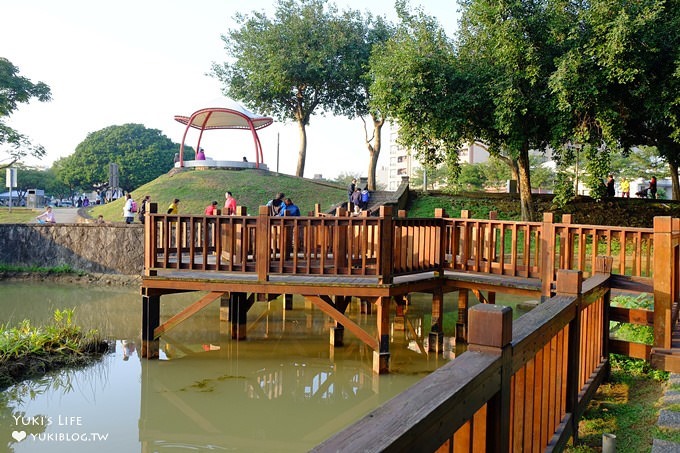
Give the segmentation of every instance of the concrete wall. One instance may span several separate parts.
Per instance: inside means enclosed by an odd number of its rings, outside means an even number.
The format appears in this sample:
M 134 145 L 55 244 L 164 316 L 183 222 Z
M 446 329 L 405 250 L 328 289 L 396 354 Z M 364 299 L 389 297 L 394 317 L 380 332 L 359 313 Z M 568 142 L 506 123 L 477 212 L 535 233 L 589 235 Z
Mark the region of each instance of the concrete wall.
M 50 225 L 34 224 L 0 224 L 0 263 L 13 265 L 49 267 L 61 265 L 68 265 L 77 270 L 99 273 L 117 273 L 129 275 L 140 275 L 143 271 L 143 259 L 144 255 L 143 244 L 144 231 L 142 224 L 130 225 L 121 224 L 101 225 L 79 223 Z

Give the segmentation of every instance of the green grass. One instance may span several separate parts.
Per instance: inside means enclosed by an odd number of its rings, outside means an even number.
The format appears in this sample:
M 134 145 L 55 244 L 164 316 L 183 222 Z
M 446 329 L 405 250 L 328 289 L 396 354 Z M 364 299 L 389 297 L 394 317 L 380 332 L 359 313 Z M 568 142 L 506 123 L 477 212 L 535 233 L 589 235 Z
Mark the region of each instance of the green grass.
M 191 214 L 202 215 L 206 206 L 216 199 L 220 208 L 224 207 L 225 191 L 231 191 L 239 206 L 245 206 L 249 215 L 257 215 L 259 206 L 264 205 L 279 192 L 283 193 L 299 206 L 303 215 L 314 210 L 314 203 L 320 203 L 322 210 L 327 210 L 336 204 L 345 200 L 347 190 L 342 186 L 330 183 L 253 169 L 249 170 L 188 170 L 173 174 L 166 174 L 132 192 L 133 198 L 140 202 L 145 195 L 150 195 L 152 202 L 157 202 L 159 213 L 164 213 L 174 198 L 180 199 L 180 214 Z M 94 218 L 101 214 L 108 221 L 122 221 L 123 198 L 108 204 L 96 206 L 89 210 L 89 215 Z
M 35 210 L 27 208 L 12 207 L 11 213 L 7 207 L 0 207 L 0 223 L 6 224 L 9 223 L 29 223 L 35 221 L 36 216 L 43 212 L 42 210 Z
M 18 272 L 23 272 L 47 274 L 69 274 L 84 275 L 83 271 L 76 270 L 68 265 L 62 265 L 51 267 L 27 266 L 8 265 L 0 263 L 0 272 L 9 272 L 13 273 Z

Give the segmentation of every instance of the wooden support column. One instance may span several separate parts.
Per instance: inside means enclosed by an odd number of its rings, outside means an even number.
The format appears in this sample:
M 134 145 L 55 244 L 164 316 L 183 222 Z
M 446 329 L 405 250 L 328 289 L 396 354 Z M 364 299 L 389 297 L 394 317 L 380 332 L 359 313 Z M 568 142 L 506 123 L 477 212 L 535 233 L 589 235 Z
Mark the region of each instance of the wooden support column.
M 157 203 L 152 202 L 147 205 L 147 213 L 145 214 L 144 231 L 144 276 L 154 276 L 158 273 L 154 270 L 151 270 L 155 267 L 156 255 L 156 250 L 158 246 L 158 240 L 157 229 L 154 224 L 150 221 L 150 214 L 157 214 Z
M 464 342 L 467 341 L 468 310 L 469 303 L 468 300 L 468 294 L 469 294 L 467 289 L 460 289 L 458 299 L 458 319 L 456 325 L 456 342 L 460 341 Z
M 284 294 L 284 309 L 287 310 L 292 310 L 293 308 L 293 294 Z
M 330 345 L 340 347 L 344 346 L 344 333 L 345 329 L 343 324 L 336 320 L 335 325 L 330 331 Z M 334 304 L 337 311 L 344 315 L 349 304 L 351 300 L 351 296 L 336 296 Z
M 502 452 L 511 451 L 510 438 L 511 400 L 512 387 L 511 382 L 512 372 L 512 309 L 508 307 L 488 304 L 479 304 L 469 309 L 469 334 L 468 351 L 496 354 L 501 357 L 501 386 L 499 392 L 487 403 L 486 438 L 486 452 Z
M 554 246 L 555 242 L 554 233 L 554 214 L 547 212 L 543 214 L 543 220 L 540 239 L 541 255 L 540 271 L 542 284 L 541 303 L 552 297 L 551 288 L 554 276 L 554 267 L 555 253 Z
M 609 357 L 609 336 L 610 314 L 611 290 L 606 292 L 603 298 L 604 305 L 603 312 L 603 327 L 604 325 L 602 336 L 602 355 L 606 360 L 606 379 L 609 379 L 611 368 Z M 611 275 L 613 264 L 613 257 L 609 256 L 598 256 L 596 259 L 596 263 L 595 274 L 604 274 Z
M 265 206 L 260 206 L 259 208 L 256 226 L 256 250 L 255 252 L 257 273 L 259 281 L 268 281 L 269 277 L 269 265 L 271 253 L 272 239 L 270 236 L 269 219 L 269 207 Z
M 433 292 L 432 301 L 432 319 L 430 332 L 428 338 L 428 352 L 442 352 L 443 348 L 443 290 L 439 288 Z
M 392 256 L 394 247 L 393 240 L 393 229 L 392 208 L 388 206 L 380 206 L 379 210 L 380 220 L 380 230 L 379 232 L 381 240 L 380 245 L 379 268 L 380 276 L 379 284 L 391 284 L 393 280 L 392 270 L 393 262 Z
M 672 287 L 674 267 L 672 240 L 672 217 L 654 217 L 654 268 L 653 282 L 654 292 L 654 347 L 667 349 L 671 349 L 672 318 L 672 306 L 673 300 Z
M 406 331 L 406 322 L 405 318 L 406 308 L 406 299 L 403 295 L 401 296 L 394 296 L 395 306 L 395 316 L 393 322 L 393 327 L 394 331 Z
M 370 300 L 362 299 L 360 299 L 360 313 L 363 314 L 371 315 L 373 310 L 372 304 Z
M 389 332 L 390 303 L 391 297 L 379 297 L 376 302 L 377 314 L 377 329 L 379 345 L 379 350 L 373 352 L 373 371 L 377 374 L 385 374 L 389 372 L 389 363 L 390 355 L 389 351 L 390 331 Z
M 576 414 L 578 407 L 579 389 L 579 375 L 580 371 L 579 367 L 581 351 L 581 303 L 580 299 L 582 292 L 583 277 L 582 271 L 568 270 L 558 270 L 557 274 L 556 289 L 557 295 L 572 296 L 579 298 L 574 305 L 575 309 L 574 318 L 570 321 L 569 326 L 567 361 L 568 361 L 567 370 L 566 407 L 565 409 L 567 413 Z M 572 416 L 570 420 L 574 445 L 578 440 L 578 417 Z M 608 335 L 609 329 L 606 327 L 605 331 Z
M 247 325 L 247 312 L 249 308 L 246 293 L 240 292 L 231 292 L 229 299 L 229 313 L 231 324 L 231 339 L 244 340 L 246 339 Z
M 222 321 L 226 322 L 230 320 L 229 313 L 229 302 L 230 296 L 229 298 L 229 293 L 226 293 L 220 297 L 220 321 Z
M 141 354 L 144 359 L 159 358 L 159 341 L 154 339 L 154 331 L 160 324 L 160 296 L 150 296 L 142 295 L 142 345 Z

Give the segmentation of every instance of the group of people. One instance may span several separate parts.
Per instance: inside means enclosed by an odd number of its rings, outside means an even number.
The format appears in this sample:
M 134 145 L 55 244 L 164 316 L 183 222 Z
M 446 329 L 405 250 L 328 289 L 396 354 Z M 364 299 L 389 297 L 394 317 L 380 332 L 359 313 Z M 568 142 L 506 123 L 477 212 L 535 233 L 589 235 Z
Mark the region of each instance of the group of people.
M 652 176 L 647 187 L 642 189 L 635 194 L 641 198 L 647 198 L 648 194 L 651 198 L 656 199 L 657 197 L 657 180 L 655 176 Z M 607 197 L 615 197 L 616 192 L 615 189 L 615 181 L 613 174 L 609 174 L 605 185 L 606 189 L 605 193 Z M 620 185 L 621 197 L 626 198 L 630 198 L 630 181 L 623 177 L 621 177 Z
M 367 186 L 362 189 L 357 185 L 357 180 L 353 178 L 348 187 L 348 209 L 351 209 L 352 205 L 354 208 L 354 213 L 358 215 L 359 214 L 367 209 L 370 198 L 370 193 Z
M 291 198 L 287 198 L 283 192 L 279 192 L 276 197 L 269 201 L 266 206 L 269 208 L 269 212 L 270 216 L 301 216 L 300 210 L 298 206 L 294 204 Z

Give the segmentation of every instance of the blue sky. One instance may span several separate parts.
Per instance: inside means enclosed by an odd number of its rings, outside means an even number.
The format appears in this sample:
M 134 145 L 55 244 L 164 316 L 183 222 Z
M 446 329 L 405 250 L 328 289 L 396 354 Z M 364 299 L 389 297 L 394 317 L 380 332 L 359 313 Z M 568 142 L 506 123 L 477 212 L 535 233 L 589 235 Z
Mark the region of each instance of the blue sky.
M 112 2 L 85 0 L 5 0 L 2 9 L 5 19 L 0 30 L 0 55 L 19 67 L 20 74 L 34 81 L 43 81 L 52 88 L 52 102 L 23 104 L 7 123 L 46 147 L 47 157 L 40 161 L 28 159 L 28 164 L 48 166 L 56 159 L 71 154 L 87 134 L 112 125 L 135 123 L 158 129 L 179 144 L 185 128 L 173 119 L 176 114 L 187 115 L 221 97 L 220 83 L 207 75 L 213 62 L 222 62 L 227 58 L 220 36 L 235 26 L 233 15 L 262 9 L 272 16 L 274 1 L 254 0 L 247 2 L 228 0 L 123 0 Z M 343 172 L 366 174 L 369 156 L 364 146 L 362 122 L 317 115 L 312 118 L 307 130 L 308 142 L 305 177 L 320 173 L 329 179 Z M 294 175 L 297 162 L 298 133 L 296 124 L 276 123 L 260 131 L 265 163 L 272 169 L 276 169 L 277 134 L 280 142 L 279 171 Z M 240 160 L 243 155 L 254 158 L 253 146 L 248 133 L 236 131 L 216 131 L 204 134 L 202 144 L 208 156 L 228 160 Z M 426 1 L 411 0 L 411 7 L 421 6 L 426 13 L 436 17 L 451 37 L 457 22 L 457 2 L 444 0 Z M 339 9 L 352 8 L 395 19 L 394 1 L 336 0 Z M 190 134 L 186 142 L 193 146 L 198 136 Z M 388 153 L 385 145 L 381 157 Z

